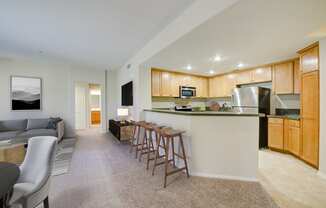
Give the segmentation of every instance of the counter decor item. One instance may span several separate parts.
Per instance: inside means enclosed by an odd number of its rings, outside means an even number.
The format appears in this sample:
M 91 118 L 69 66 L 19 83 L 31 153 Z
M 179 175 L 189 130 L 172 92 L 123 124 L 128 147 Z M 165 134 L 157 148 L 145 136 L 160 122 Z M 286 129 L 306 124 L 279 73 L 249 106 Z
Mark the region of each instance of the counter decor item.
M 212 111 L 219 111 L 221 107 L 218 102 L 214 101 L 212 101 L 209 106 L 209 109 Z

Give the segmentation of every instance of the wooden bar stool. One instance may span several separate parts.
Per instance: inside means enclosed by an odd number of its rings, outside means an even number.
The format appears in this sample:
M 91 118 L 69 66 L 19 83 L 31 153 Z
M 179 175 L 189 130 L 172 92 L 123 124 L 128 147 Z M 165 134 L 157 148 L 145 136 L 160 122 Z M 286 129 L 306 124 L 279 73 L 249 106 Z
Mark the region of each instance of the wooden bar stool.
M 165 128 L 160 131 L 159 141 L 158 141 L 156 150 L 155 151 L 154 165 L 152 175 L 154 175 L 156 166 L 158 166 L 164 164 L 165 166 L 164 184 L 164 188 L 166 188 L 167 180 L 168 176 L 184 170 L 186 170 L 187 177 L 190 177 L 189 173 L 184 144 L 182 136 L 182 134 L 186 132 L 184 131 L 175 130 L 171 128 Z M 180 145 L 181 149 L 181 156 L 180 154 L 175 152 L 174 145 L 175 138 L 179 138 Z M 159 149 L 161 146 L 165 151 L 164 161 L 159 163 L 158 164 L 157 160 L 159 157 Z M 175 156 L 176 156 L 184 161 L 184 167 L 180 168 L 176 168 L 175 160 Z M 168 166 L 170 162 L 173 162 L 173 166 L 175 169 L 171 171 L 168 171 Z M 171 143 L 171 147 L 172 159 L 168 159 L 170 158 L 170 145 Z M 162 140 L 162 143 L 164 140 L 164 145 L 160 146 Z
M 156 146 L 163 148 L 164 147 L 165 149 L 165 145 L 163 140 L 163 147 L 160 143 L 159 145 L 159 139 L 161 130 L 162 130 L 168 127 L 163 126 L 159 126 L 154 124 L 148 130 L 150 135 L 151 135 L 148 139 L 149 146 L 151 147 L 151 151 L 148 151 L 146 152 L 147 156 L 147 164 L 146 168 L 147 170 L 149 169 L 149 165 L 150 161 L 154 160 L 155 158 L 156 157 L 151 157 L 151 153 L 155 153 L 157 148 Z M 155 140 L 151 137 L 154 132 L 155 138 Z M 164 157 L 164 155 L 162 156 L 158 155 L 159 158 Z M 153 141 L 155 141 L 155 146 L 153 142 Z
M 139 157 L 138 156 L 138 151 L 139 153 L 140 149 L 139 147 L 141 146 L 140 137 L 140 133 L 142 126 L 147 122 L 143 121 L 139 121 L 137 122 L 133 122 L 134 126 L 133 136 L 130 141 L 131 148 L 130 149 L 130 153 L 132 153 L 135 148 L 135 158 Z
M 144 129 L 144 133 L 143 138 L 141 142 L 140 148 L 139 152 L 140 151 L 139 161 L 141 161 L 142 156 L 146 154 L 148 158 L 150 153 L 155 152 L 155 151 L 152 138 L 153 131 L 156 124 L 152 123 L 144 123 L 140 126 Z

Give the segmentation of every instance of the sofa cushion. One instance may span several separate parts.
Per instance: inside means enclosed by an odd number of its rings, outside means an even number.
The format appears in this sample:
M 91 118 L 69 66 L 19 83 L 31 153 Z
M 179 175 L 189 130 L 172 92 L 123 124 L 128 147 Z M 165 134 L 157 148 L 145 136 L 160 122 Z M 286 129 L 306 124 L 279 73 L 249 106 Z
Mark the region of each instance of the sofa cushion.
M 19 137 L 29 138 L 37 136 L 52 136 L 56 137 L 57 136 L 57 132 L 55 130 L 51 129 L 33 129 L 26 131 L 19 135 Z
M 46 119 L 28 119 L 27 124 L 26 130 L 37 129 L 46 129 L 48 126 L 50 120 L 48 118 Z
M 0 132 L 0 141 L 14 138 L 21 134 L 23 131 L 9 131 L 5 132 Z
M 4 120 L 0 121 L 0 132 L 11 131 L 25 130 L 27 125 L 27 120 L 25 119 L 21 120 Z

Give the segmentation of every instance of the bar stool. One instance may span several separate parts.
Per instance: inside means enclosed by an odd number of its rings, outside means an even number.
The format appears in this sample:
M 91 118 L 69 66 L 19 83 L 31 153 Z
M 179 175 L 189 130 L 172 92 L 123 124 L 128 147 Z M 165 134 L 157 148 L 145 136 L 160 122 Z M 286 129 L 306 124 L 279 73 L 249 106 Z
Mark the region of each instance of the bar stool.
M 185 131 L 175 130 L 171 128 L 165 128 L 158 132 L 160 133 L 159 140 L 157 144 L 157 147 L 155 151 L 154 165 L 153 168 L 152 175 L 154 175 L 156 166 L 158 166 L 164 164 L 165 166 L 164 184 L 164 188 L 166 188 L 167 178 L 169 176 L 176 173 L 181 171 L 186 170 L 187 177 L 190 177 L 187 162 L 182 134 L 186 132 Z M 181 149 L 181 155 L 175 152 L 174 146 L 174 142 L 175 138 L 179 138 L 180 145 Z M 165 150 L 164 161 L 159 163 L 158 164 L 157 160 L 159 157 L 159 149 L 160 147 L 164 149 Z M 184 161 L 184 167 L 180 168 L 176 168 L 175 160 L 175 156 L 176 156 Z M 173 167 L 177 169 L 175 169 L 171 171 L 168 171 L 168 166 L 170 162 L 173 162 Z M 170 152 L 169 147 L 170 149 L 170 142 L 171 144 L 172 159 L 168 159 L 170 158 Z M 162 140 L 162 142 L 165 142 L 163 146 L 160 145 Z
M 151 153 L 155 152 L 152 135 L 153 135 L 153 133 L 154 129 L 157 125 L 153 123 L 145 123 L 140 126 L 143 128 L 144 128 L 144 132 L 143 139 L 141 143 L 140 152 L 139 161 L 141 161 L 143 155 L 147 155 L 147 165 L 146 169 L 150 168 L 149 167 L 149 161 L 150 153 Z
M 137 122 L 133 122 L 134 128 L 133 135 L 131 139 L 130 138 L 130 143 L 131 147 L 130 150 L 130 154 L 132 153 L 134 149 L 136 150 L 135 153 L 135 158 L 139 157 L 138 156 L 138 152 L 140 151 L 141 142 L 140 141 L 140 133 L 142 126 L 147 122 L 143 121 L 139 121 Z

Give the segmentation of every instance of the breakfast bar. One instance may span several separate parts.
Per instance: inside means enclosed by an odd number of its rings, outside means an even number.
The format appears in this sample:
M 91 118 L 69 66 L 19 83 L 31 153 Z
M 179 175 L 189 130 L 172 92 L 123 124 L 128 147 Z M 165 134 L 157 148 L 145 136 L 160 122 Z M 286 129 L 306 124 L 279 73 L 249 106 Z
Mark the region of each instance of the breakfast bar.
M 229 179 L 251 181 L 257 181 L 258 160 L 259 126 L 259 114 L 228 112 L 203 111 L 201 112 L 183 112 L 165 109 L 149 109 L 151 110 L 144 110 L 145 121 L 152 122 L 166 126 L 170 126 L 177 129 L 186 131 L 184 139 L 190 174 L 194 176 L 198 176 Z

